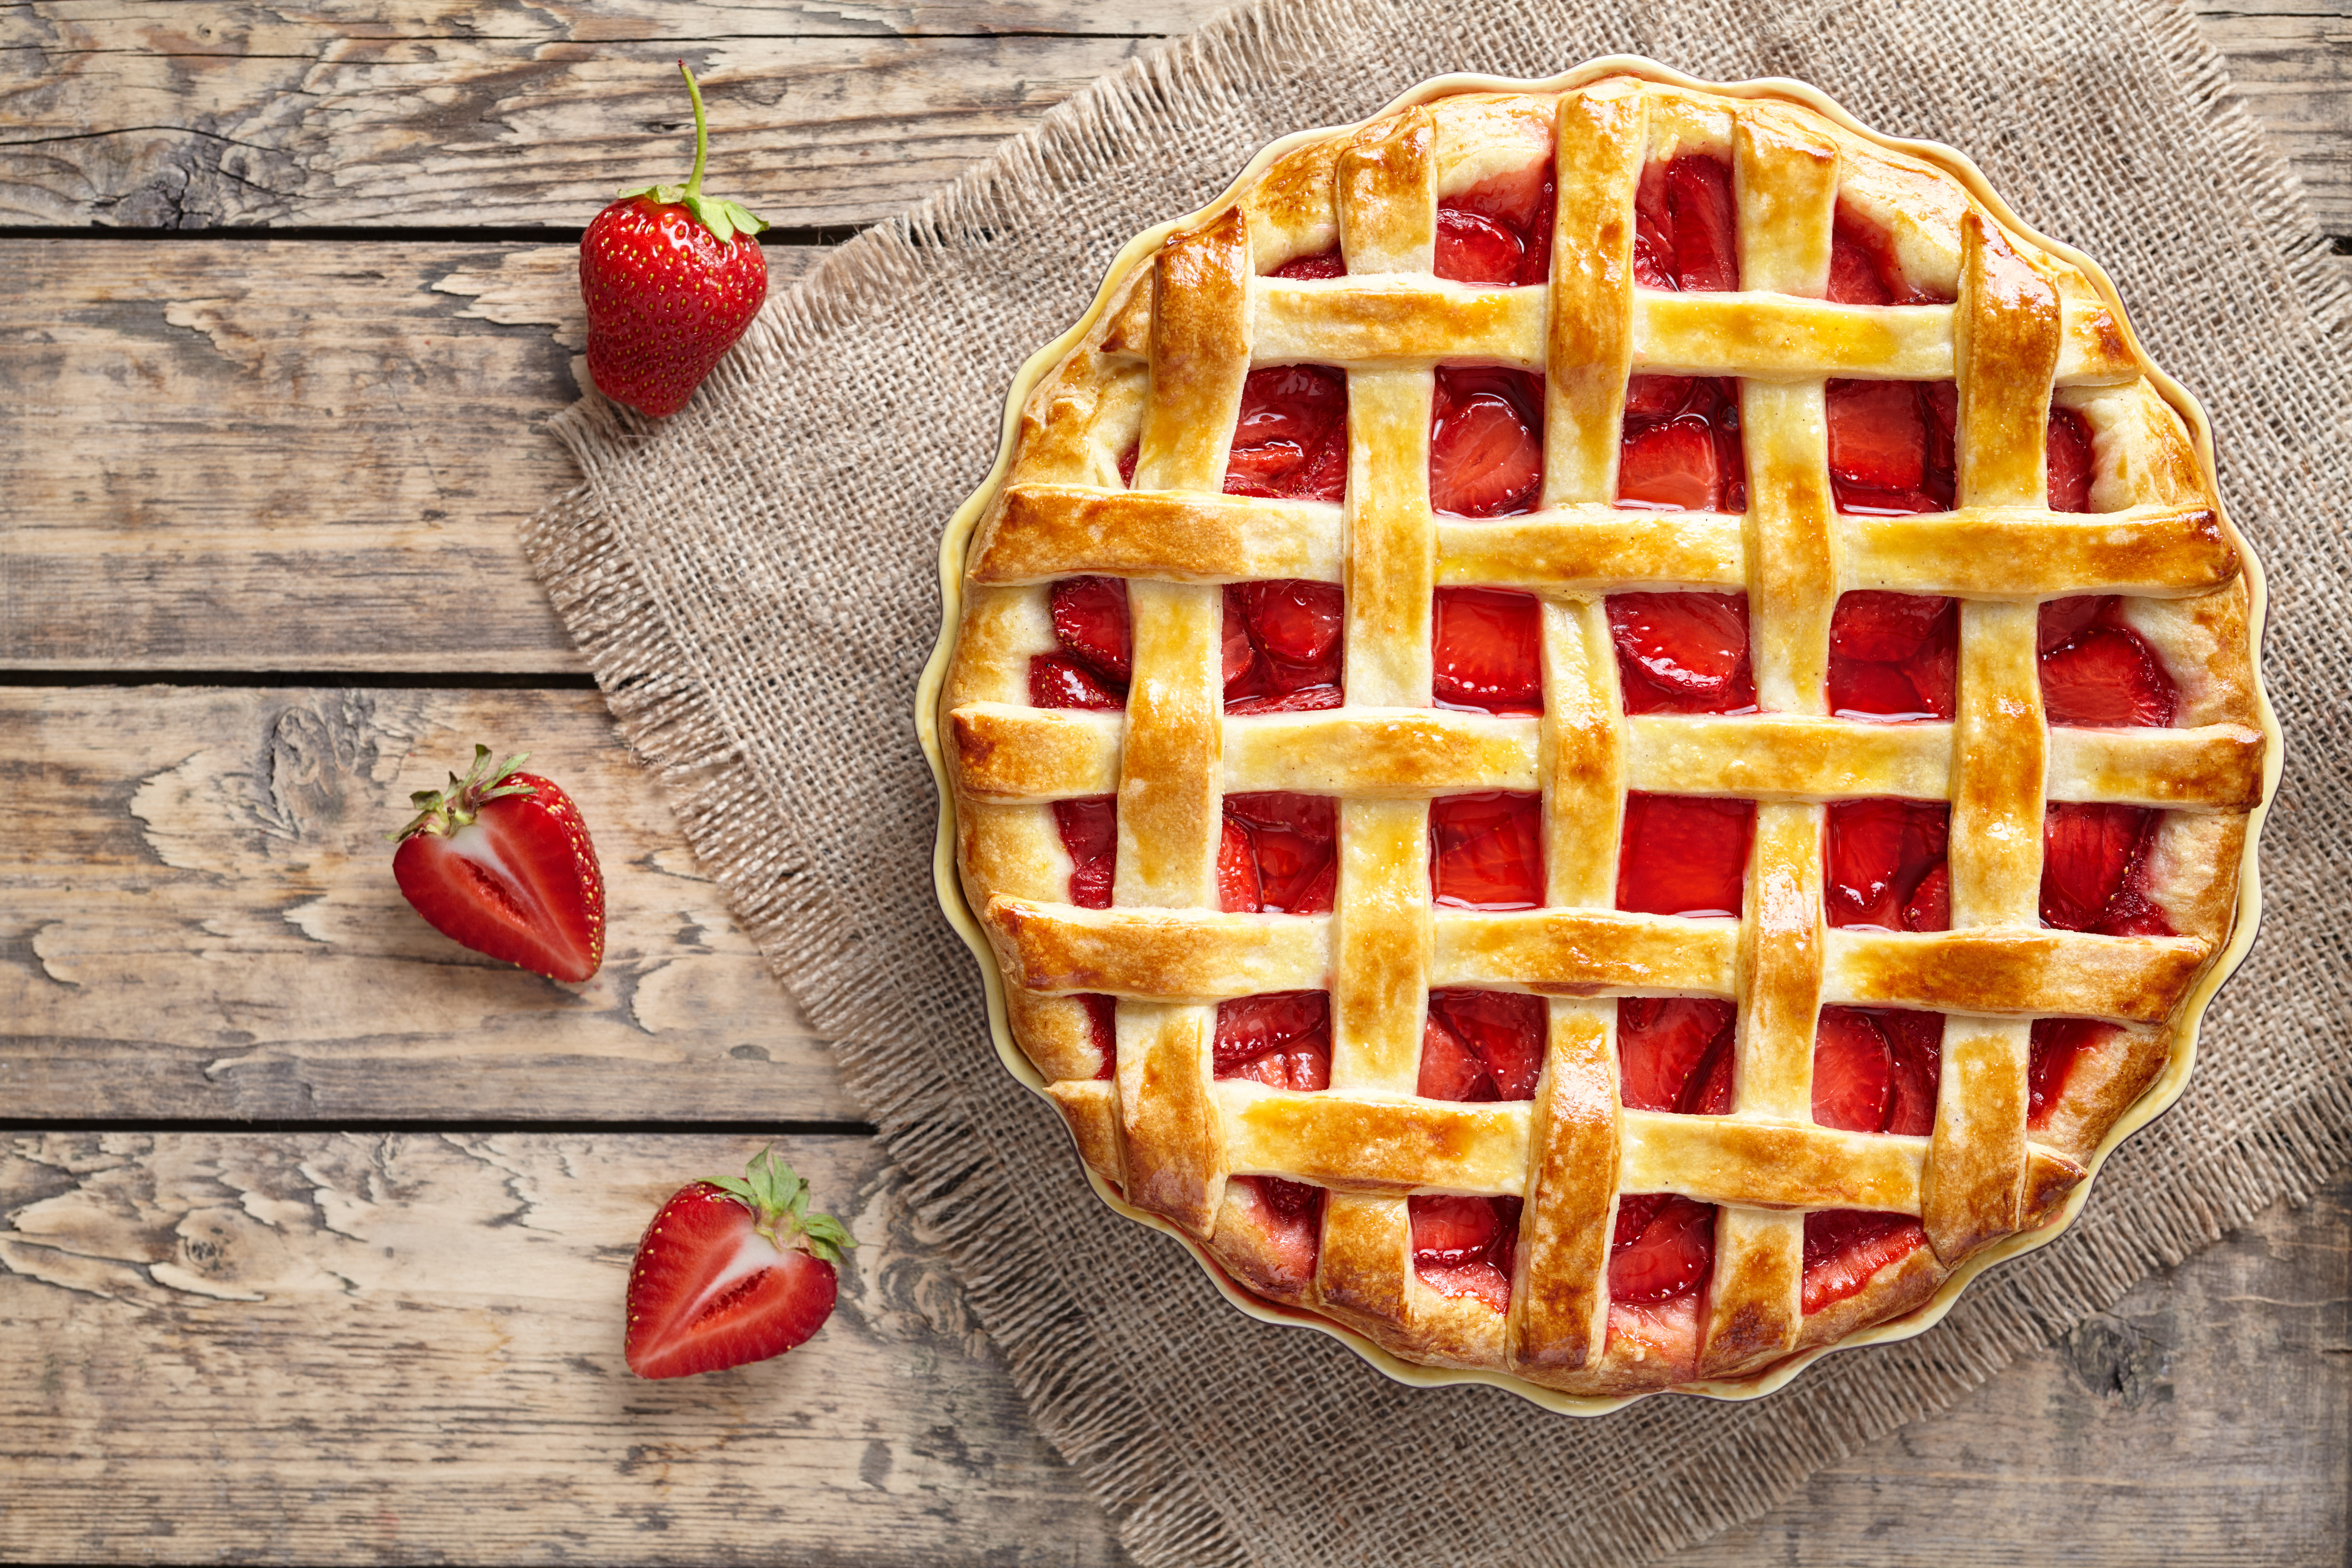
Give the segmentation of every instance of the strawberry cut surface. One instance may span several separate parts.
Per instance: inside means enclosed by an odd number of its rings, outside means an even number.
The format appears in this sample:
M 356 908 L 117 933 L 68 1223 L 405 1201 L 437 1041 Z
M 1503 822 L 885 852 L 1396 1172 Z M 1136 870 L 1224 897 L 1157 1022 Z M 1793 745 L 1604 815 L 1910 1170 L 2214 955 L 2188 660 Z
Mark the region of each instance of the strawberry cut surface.
M 1526 1100 L 1532 1098 L 1543 1063 L 1548 1013 L 1542 997 L 1512 993 L 1465 989 L 1434 991 L 1430 994 L 1416 1091 L 1423 1098 L 1456 1101 Z
M 1110 710 L 1123 709 L 1131 668 L 1131 613 L 1125 581 L 1102 575 L 1057 580 L 1049 590 L 1049 612 L 1057 644 L 1057 651 L 1032 657 L 1029 673 L 1031 703 L 1039 708 Z
M 1746 509 L 1746 474 L 1737 380 L 1729 378 L 1637 375 L 1629 380 L 1622 433 L 1616 506 L 1624 509 L 1682 511 L 1739 512 Z
M 1445 1296 L 1480 1300 L 1498 1312 L 1507 1310 L 1522 1200 L 1512 1196 L 1412 1195 L 1407 1202 L 1414 1269 L 1423 1283 Z
M 463 780 L 453 774 L 446 792 L 417 792 L 413 800 L 422 813 L 404 832 L 393 858 L 394 878 L 409 904 L 437 931 L 476 952 L 559 981 L 582 983 L 594 976 L 604 955 L 605 916 L 604 879 L 583 817 L 564 790 L 544 776 L 520 772 L 520 755 L 492 770 L 488 748 L 478 746 L 473 768 Z
M 1757 705 L 1749 654 L 1747 595 L 1698 593 L 1638 593 L 1610 595 L 1606 602 L 1626 712 L 1732 713 L 1752 710 Z
M 1956 713 L 1958 615 L 1956 599 L 1865 590 L 1843 594 L 1833 612 L 1827 671 L 1827 699 L 1832 713 L 1840 717 L 1889 720 L 1949 720 Z
M 1876 1274 L 1927 1245 L 1927 1235 L 1918 1221 L 1906 1215 L 1859 1210 L 1823 1210 L 1808 1213 L 1804 1221 L 1802 1310 L 1808 1316 L 1859 1292 Z
M 1738 227 L 1730 165 L 1724 160 L 1700 155 L 1687 155 L 1666 162 L 1652 162 L 1644 169 L 1636 191 L 1636 232 L 1633 251 L 1634 281 L 1645 287 L 1683 291 L 1727 291 L 1738 289 Z
M 2153 647 L 2123 620 L 2120 597 L 2093 595 L 2045 602 L 2040 609 L 2038 629 L 2040 680 L 2047 723 L 2063 727 L 2170 727 L 2179 710 L 2178 689 Z
M 1729 1112 L 1732 1101 L 1736 1011 L 1731 1002 L 1712 998 L 1668 997 L 1623 997 L 1617 1002 L 1617 1037 L 1622 1103 L 1630 1109 L 1692 1115 L 1721 1115 Z
M 1223 1001 L 1218 1005 L 1213 1047 L 1215 1079 L 1244 1079 L 1274 1088 L 1317 1092 L 1328 1087 L 1330 1050 L 1328 994 L 1320 990 L 1266 994 Z
M 1612 1235 L 1609 1272 L 1609 1292 L 1614 1304 L 1654 1305 L 1696 1295 L 1708 1280 L 1713 1259 L 1716 1208 L 1676 1194 L 1622 1194 Z
M 1223 591 L 1222 658 L 1225 712 L 1234 715 L 1332 709 L 1342 705 L 1343 597 L 1339 585 L 1299 579 L 1228 584 Z
M 1953 384 L 1832 379 L 1827 383 L 1828 455 L 1833 500 L 1840 512 L 1887 515 L 1948 510 L 1953 504 L 1955 481 L 1954 425 L 1958 400 Z
M 1433 595 L 1433 695 L 1437 706 L 1502 715 L 1538 714 L 1543 711 L 1540 604 L 1531 594 L 1480 588 L 1439 587 Z
M 1430 810 L 1431 858 L 1433 900 L 1440 905 L 1477 910 L 1533 909 L 1543 902 L 1544 886 L 1541 843 L 1541 796 L 1532 794 L 1487 792 L 1433 799 Z
M 1316 914 L 1332 910 L 1336 875 L 1336 804 L 1331 798 L 1285 792 L 1267 792 L 1224 796 L 1223 837 L 1217 869 L 1222 910 L 1226 912 Z
M 1696 917 L 1738 917 L 1755 815 L 1754 802 L 1631 792 L 1626 795 L 1616 907 L 1628 911 Z
M 1814 1058 L 1811 1112 L 1815 1124 L 1847 1131 L 1926 1135 L 1932 1131 L 1939 1074 L 1943 1016 L 1903 1010 L 1822 1007 L 1818 1023 Z
M 1555 204 L 1553 173 L 1548 159 L 1514 174 L 1496 176 L 1465 192 L 1446 198 L 1437 207 L 1433 272 L 1438 279 L 1487 286 L 1532 286 L 1548 281 Z
M 2053 802 L 2045 808 L 2044 864 L 2040 893 L 2040 915 L 2046 927 L 2108 935 L 2174 935 L 2162 910 L 2144 894 L 2145 868 L 2162 814 L 2153 809 L 2126 805 Z
M 1252 371 L 1245 380 L 1223 488 L 1225 493 L 1266 498 L 1338 501 L 1343 498 L 1348 460 L 1346 379 L 1339 371 L 1320 365 L 1282 365 Z
M 1543 386 L 1539 375 L 1510 369 L 1442 365 L 1436 368 L 1431 426 L 1430 501 L 1439 514 L 1477 518 L 1520 514 L 1532 510 L 1542 475 Z
M 1947 859 L 1949 808 L 1948 802 L 1868 799 L 1832 803 L 1827 811 L 1824 891 L 1825 919 L 1832 927 L 1927 931 L 1948 930 L 1949 900 Z
M 2120 1033 L 2116 1026 L 2083 1018 L 2045 1017 L 2034 1020 L 2030 1030 L 2029 1080 L 2029 1127 L 2042 1127 L 2063 1093 L 2074 1067 L 2083 1054 L 2095 1049 Z
M 1109 908 L 1117 856 L 1116 799 L 1112 795 L 1058 801 L 1053 805 L 1059 838 L 1074 863 L 1069 883 L 1070 902 L 1084 909 Z

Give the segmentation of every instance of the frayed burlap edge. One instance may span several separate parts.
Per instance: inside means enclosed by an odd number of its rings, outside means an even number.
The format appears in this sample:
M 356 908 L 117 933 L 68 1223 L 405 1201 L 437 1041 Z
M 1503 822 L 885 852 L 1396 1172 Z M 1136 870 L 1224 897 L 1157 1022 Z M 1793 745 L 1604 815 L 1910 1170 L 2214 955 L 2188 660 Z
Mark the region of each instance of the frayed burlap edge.
M 623 734 L 656 768 L 693 849 L 813 1025 L 835 1038 L 846 1079 L 909 1184 L 908 1201 L 956 1271 L 1045 1436 L 1085 1474 L 1139 1561 L 1207 1564 L 1254 1561 L 1244 1530 L 1219 1506 L 1213 1486 L 1170 1453 L 1165 1436 L 1046 1268 L 1025 1266 L 996 1246 L 1012 1198 L 926 1095 L 889 1078 L 854 987 L 836 983 L 856 960 L 834 910 L 801 896 L 803 853 L 790 820 L 771 808 L 787 795 L 730 729 L 713 651 L 681 635 L 678 612 L 635 568 L 624 524 L 598 501 L 599 468 L 639 444 L 646 426 L 592 395 L 554 424 L 589 479 L 526 530 L 525 549 L 604 690 Z M 1980 1280 L 1932 1335 L 1822 1364 L 1775 1401 L 1776 1423 L 1743 1425 L 1678 1468 L 1706 1470 L 1706 1486 L 1677 1486 L 1671 1471 L 1643 1494 L 1594 1504 L 1616 1562 L 1643 1561 L 1765 1512 L 1807 1475 L 1891 1429 L 1948 1406 L 2009 1363 L 2022 1344 L 2053 1337 L 2284 1195 L 2302 1201 L 2313 1181 L 2352 1158 L 2352 1098 L 2340 1084 L 2240 1133 L 2149 1200 L 2093 1206 L 2062 1248 L 2022 1260 Z M 1325 37 L 1312 5 L 1218 17 L 1192 37 L 1139 59 L 1069 101 L 921 207 L 845 245 L 764 312 L 705 396 L 815 353 L 842 327 L 899 306 L 922 279 L 925 250 L 1064 201 L 1139 135 L 1217 116 L 1220 100 L 1267 63 L 1311 58 Z M 2334 273 L 2300 191 L 2242 107 L 2228 99 L 2227 69 L 2186 12 L 2149 0 L 2141 17 L 2209 137 L 2215 176 L 2244 188 L 2315 325 L 2340 338 L 2352 294 Z M 1663 1491 L 1680 1506 L 1661 1513 L 1650 1500 Z

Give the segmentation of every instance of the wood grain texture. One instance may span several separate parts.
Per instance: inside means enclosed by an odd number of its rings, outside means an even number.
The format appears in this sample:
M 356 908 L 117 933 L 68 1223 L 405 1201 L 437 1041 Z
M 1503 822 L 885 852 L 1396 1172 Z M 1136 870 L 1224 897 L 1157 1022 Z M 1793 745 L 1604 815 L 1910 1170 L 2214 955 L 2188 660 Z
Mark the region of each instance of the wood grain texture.
M 739 1168 L 757 1142 L 713 1138 L 74 1134 L 0 1139 L 0 1555 L 7 1561 L 790 1563 L 797 1564 L 1108 1564 L 1121 1560 L 1080 1481 L 1031 1431 L 1017 1395 L 898 1197 L 897 1180 L 865 1138 L 786 1139 L 779 1149 L 858 1238 L 835 1316 L 813 1341 L 776 1361 L 719 1373 L 648 1384 L 629 1375 L 620 1353 L 626 1271 L 639 1234 L 664 1196 L 695 1174 Z
M 970 4 L 831 6 L 492 5 L 477 0 L 407 0 L 371 6 L 152 0 L 105 7 L 38 0 L 0 8 L 0 77 L 23 85 L 0 90 L 0 223 L 200 228 L 252 225 L 578 226 L 619 187 L 681 172 L 687 116 L 668 62 L 683 56 L 709 85 L 718 141 L 718 186 L 785 226 L 870 223 L 909 205 L 1052 106 L 1165 35 L 1190 32 L 1218 8 L 1218 0 L 975 0 Z M 2200 0 L 2204 32 L 2227 57 L 2240 92 L 2282 139 L 2332 233 L 2352 232 L 2352 176 L 2344 0 L 2294 0 L 2256 11 Z
M 0 773 L 15 822 L 0 853 L 0 1116 L 57 1118 L 856 1121 L 823 1041 L 814 1038 L 692 858 L 656 784 L 618 742 L 597 692 L 79 688 L 0 690 Z M 502 753 L 524 749 L 581 804 L 608 881 L 608 957 L 592 982 L 563 985 L 466 952 L 425 925 L 398 894 L 383 835 L 406 821 L 409 792 L 437 785 L 479 739 Z

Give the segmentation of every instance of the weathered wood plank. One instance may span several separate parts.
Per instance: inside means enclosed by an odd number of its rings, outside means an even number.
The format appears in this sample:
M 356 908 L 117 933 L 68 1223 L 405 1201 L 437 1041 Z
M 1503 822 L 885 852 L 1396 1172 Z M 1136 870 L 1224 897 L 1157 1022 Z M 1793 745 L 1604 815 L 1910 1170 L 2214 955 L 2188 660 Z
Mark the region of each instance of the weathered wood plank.
M 868 223 L 903 208 L 1159 36 L 1191 31 L 1217 8 L 1217 0 L 1138 0 L 1097 9 L 1069 0 L 977 0 L 973 5 L 815 7 L 551 5 L 491 9 L 448 0 L 410 0 L 341 16 L 314 5 L 142 3 L 103 8 L 46 2 L 0 10 L 0 72 L 27 85 L 0 94 L 0 222 L 197 228 L 262 224 L 579 226 L 620 185 L 663 176 L 679 158 L 683 108 L 667 63 L 683 55 L 709 82 L 720 142 L 719 174 L 725 188 L 782 226 Z M 2228 56 L 2242 92 L 2279 134 L 2336 232 L 2352 231 L 2352 116 L 2343 91 L 2351 54 L 2340 0 L 2251 13 L 2205 1 L 2206 35 Z
M 21 1117 L 855 1121 L 834 1066 L 695 865 L 659 790 L 617 741 L 597 692 L 144 688 L 0 689 L 0 778 L 14 824 L 0 847 L 0 1115 Z M 608 958 L 591 983 L 566 986 L 469 953 L 426 927 L 398 894 L 383 835 L 405 821 L 408 792 L 436 785 L 478 739 L 502 752 L 526 750 L 581 803 L 608 879 Z
M 2339 1180 L 2305 1210 L 2277 1205 L 2243 1231 L 2141 1285 L 2112 1312 L 2088 1320 L 2061 1346 L 2027 1354 L 1955 1407 L 1813 1477 L 1799 1493 L 1762 1519 L 1672 1560 L 1679 1568 L 1774 1563 L 1936 1568 L 2042 1563 L 2194 1565 L 2341 1564 L 2351 1525 L 2346 1502 L 2352 1487 L 2352 1184 Z
M 798 1137 L 780 1147 L 859 1238 L 834 1320 L 803 1348 L 753 1368 L 655 1384 L 632 1378 L 621 1358 L 623 1290 L 635 1240 L 659 1201 L 688 1177 L 739 1167 L 758 1142 L 719 1138 L 117 1135 L 0 1139 L 0 1557 L 10 1561 L 787 1562 L 814 1565 L 1024 1563 L 1087 1565 L 1122 1561 L 1081 1482 L 1032 1432 L 1011 1383 L 966 1314 L 957 1288 L 919 1238 L 870 1141 Z

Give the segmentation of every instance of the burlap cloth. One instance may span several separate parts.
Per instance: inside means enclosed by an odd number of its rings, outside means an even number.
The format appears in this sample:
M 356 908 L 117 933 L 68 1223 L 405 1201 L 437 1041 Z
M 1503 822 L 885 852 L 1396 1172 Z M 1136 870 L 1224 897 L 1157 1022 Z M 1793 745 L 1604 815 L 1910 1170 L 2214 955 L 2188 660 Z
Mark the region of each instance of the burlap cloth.
M 2284 1194 L 2301 1194 L 2348 1157 L 2342 781 L 2352 772 L 2352 588 L 2339 498 L 2352 469 L 2345 301 L 2305 205 L 2184 12 L 2163 3 L 1745 5 L 1711 0 L 1301 0 L 1226 17 L 1091 88 L 915 213 L 865 233 L 773 303 L 688 410 L 656 428 L 591 396 L 558 421 L 587 479 L 529 531 L 530 554 L 631 742 L 659 768 L 695 849 L 842 1065 L 1045 1432 L 1096 1487 L 1129 1551 L 1144 1563 L 1635 1563 L 1761 1512 L 1811 1470 L 1959 1396 L 2001 1365 Z M 1227 1306 L 1177 1244 L 1112 1215 L 1091 1196 L 1056 1115 L 1004 1073 L 991 1045 L 974 959 L 936 912 L 930 874 L 936 795 L 912 727 L 912 691 L 938 630 L 937 542 L 950 516 L 993 462 L 1010 377 L 1088 304 L 1110 257 L 1133 233 L 1213 197 L 1265 141 L 1297 128 L 1359 120 L 1418 79 L 1463 69 L 1537 78 L 1611 52 L 1642 53 L 1709 79 L 1781 74 L 1812 81 L 1880 131 L 1946 141 L 1971 153 L 2027 222 L 2105 262 L 2152 352 L 2211 412 L 2228 502 L 2271 572 L 2266 672 L 2289 739 L 2288 769 L 2266 833 L 2264 937 L 2209 1016 L 2199 1073 L 2179 1107 L 2118 1152 L 2067 1237 L 1979 1281 L 1940 1327 L 1904 1344 L 1827 1358 L 1774 1397 L 1740 1405 L 1663 1395 L 1596 1421 L 1552 1415 L 1494 1388 L 1405 1389 L 1322 1335 L 1255 1323 Z

